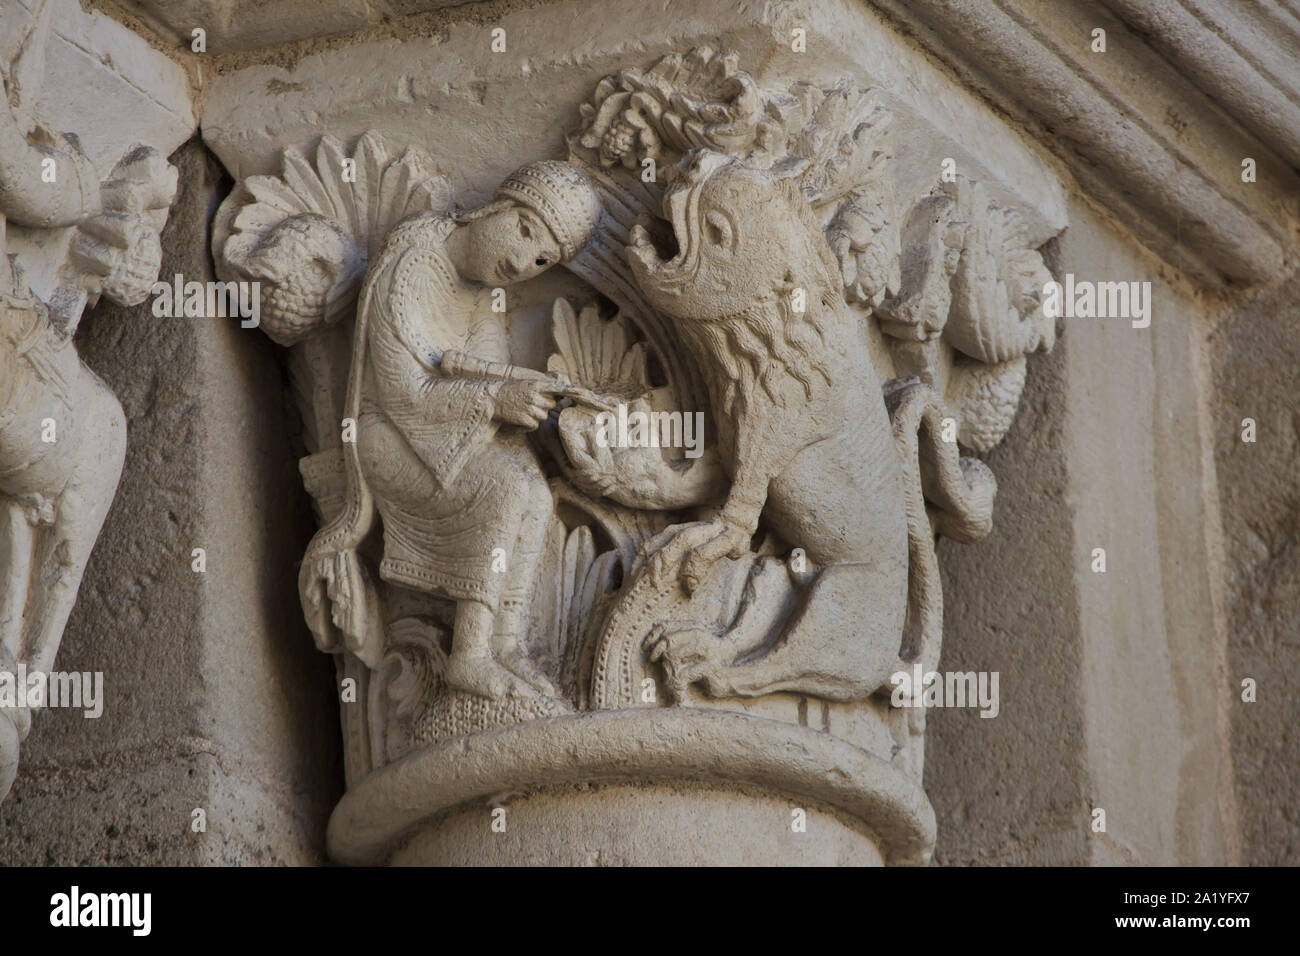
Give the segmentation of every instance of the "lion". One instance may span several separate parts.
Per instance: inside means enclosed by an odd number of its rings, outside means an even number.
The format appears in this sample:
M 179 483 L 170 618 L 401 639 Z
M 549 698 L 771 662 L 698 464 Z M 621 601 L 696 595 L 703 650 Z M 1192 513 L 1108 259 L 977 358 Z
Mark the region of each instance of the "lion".
M 688 595 L 700 587 L 717 561 L 747 555 L 761 519 L 814 566 L 794 609 L 775 638 L 742 612 L 726 634 L 660 625 L 649 635 L 650 658 L 662 663 L 672 696 L 700 681 L 713 696 L 752 696 L 785 690 L 837 700 L 863 699 L 885 686 L 890 676 L 921 653 L 918 631 L 934 631 L 938 588 L 933 529 L 921 487 L 947 514 L 945 532 L 970 540 L 991 527 L 993 478 L 981 462 L 957 457 L 956 445 L 937 441 L 941 407 L 933 392 L 916 382 L 896 382 L 884 389 L 856 315 L 845 302 L 838 264 L 798 186 L 721 153 L 701 149 L 685 157 L 663 199 L 678 249 L 665 259 L 643 225 L 632 229 L 627 254 L 634 278 L 651 304 L 669 317 L 707 383 L 721 459 L 731 484 L 717 517 L 679 527 L 649 560 L 647 572 L 662 583 L 677 578 Z M 917 444 L 923 428 L 930 441 Z

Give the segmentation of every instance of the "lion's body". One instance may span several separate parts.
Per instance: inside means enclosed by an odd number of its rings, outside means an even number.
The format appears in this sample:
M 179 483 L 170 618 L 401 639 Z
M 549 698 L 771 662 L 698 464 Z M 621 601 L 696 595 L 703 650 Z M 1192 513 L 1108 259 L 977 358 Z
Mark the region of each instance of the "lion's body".
M 683 253 L 659 270 L 643 246 L 632 255 L 634 273 L 654 305 L 673 318 L 709 386 L 720 455 L 741 500 L 761 501 L 763 520 L 822 569 L 772 649 L 753 662 L 734 666 L 735 655 L 704 679 L 713 692 L 745 694 L 797 689 L 839 699 L 867 696 L 897 669 L 908 599 L 908 513 L 902 467 L 880 383 L 856 319 L 841 296 L 825 239 L 797 193 L 738 163 L 705 159 L 686 172 L 687 182 L 676 187 L 667 202 Z M 732 635 L 734 650 L 752 651 L 738 632 Z

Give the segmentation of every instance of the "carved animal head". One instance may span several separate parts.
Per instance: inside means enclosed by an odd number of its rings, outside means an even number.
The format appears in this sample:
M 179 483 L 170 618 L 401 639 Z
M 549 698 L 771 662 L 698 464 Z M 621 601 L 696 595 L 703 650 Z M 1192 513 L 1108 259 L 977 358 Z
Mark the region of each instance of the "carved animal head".
M 669 259 L 661 256 L 650 233 L 642 226 L 634 227 L 628 252 L 630 265 L 638 284 L 656 308 L 674 317 L 705 321 L 735 314 L 801 288 L 809 298 L 837 288 L 832 278 L 838 271 L 820 228 L 793 180 L 778 181 L 769 174 L 726 155 L 705 149 L 688 154 L 678 168 L 664 199 L 664 214 L 671 224 L 678 249 Z
M 723 385 L 718 411 L 729 414 L 737 401 L 746 406 L 760 383 L 770 399 L 784 406 L 795 394 L 812 401 L 818 378 L 829 385 L 823 329 L 829 316 L 844 310 L 838 267 L 813 212 L 792 180 L 777 181 L 768 173 L 713 151 L 699 150 L 682 161 L 664 198 L 664 211 L 671 224 L 678 249 L 665 259 L 644 226 L 634 227 L 627 252 L 634 277 L 653 307 L 677 320 L 678 329 L 702 361 L 721 368 Z

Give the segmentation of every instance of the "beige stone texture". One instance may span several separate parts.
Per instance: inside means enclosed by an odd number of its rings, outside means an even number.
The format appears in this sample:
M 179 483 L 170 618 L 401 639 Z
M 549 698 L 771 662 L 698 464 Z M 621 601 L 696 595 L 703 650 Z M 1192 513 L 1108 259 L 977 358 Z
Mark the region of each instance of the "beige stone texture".
M 22 313 L 76 332 L 77 353 L 122 403 L 128 436 L 122 480 L 86 571 L 56 667 L 105 674 L 105 715 L 38 711 L 7 800 L 17 741 L 0 713 L 0 863 L 459 865 L 1227 865 L 1300 863 L 1298 704 L 1300 273 L 1300 28 L 1279 6 L 1182 0 L 804 0 L 771 2 L 328 0 L 307 13 L 299 0 L 13 0 L 0 7 L 0 59 L 10 103 L 0 122 L 0 242 L 41 302 Z M 257 283 L 261 328 L 212 317 L 160 318 L 138 300 L 153 276 Z M 1149 284 L 1149 320 L 1046 314 L 1047 281 Z M 679 448 L 609 447 L 601 414 L 697 414 L 708 440 L 698 459 Z M 995 718 L 970 707 L 913 708 L 922 691 L 890 689 L 909 667 L 1000 676 Z M 31 160 L 66 131 L 58 156 L 79 174 L 52 196 L 37 189 Z M 167 172 L 168 153 L 180 174 L 157 259 Z M 131 215 L 131 241 L 102 239 L 108 222 Z M 38 578 L 11 560 L 9 592 Z M 0 338 L 0 366 L 27 353 Z
M 1294 865 L 1300 861 L 1300 821 L 1297 817 L 1297 796 L 1300 792 L 1300 736 L 1297 732 L 1296 710 L 1300 690 L 1300 557 L 1297 553 L 1297 512 L 1300 507 L 1300 421 L 1295 402 L 1300 363 L 1300 284 L 1294 274 L 1280 285 L 1215 313 L 1209 341 L 1214 385 L 1212 411 L 1206 430 L 1213 443 L 1223 534 L 1225 610 L 1230 623 L 1225 681 L 1244 863 L 1255 865 Z M 1244 680 L 1255 681 L 1257 700 L 1249 704 L 1242 699 Z M 1256 422 L 1256 443 L 1243 442 L 1244 419 Z
M 1032 366 L 1020 415 L 1006 441 L 988 459 L 1004 480 L 999 496 L 1018 507 L 995 512 L 990 554 L 944 550 L 945 591 L 963 608 L 946 619 L 944 669 L 1001 669 L 1004 709 L 996 720 L 982 720 L 973 712 L 939 711 L 932 719 L 926 783 L 941 822 L 937 860 L 948 863 L 1205 864 L 1236 862 L 1239 851 L 1227 717 L 1235 696 L 1227 665 L 1228 635 L 1222 608 L 1216 488 L 1207 427 L 1214 405 L 1205 359 L 1207 320 L 1203 304 L 1184 286 L 1166 280 L 1167 268 L 1140 254 L 1102 215 L 1079 203 L 1071 209 L 1071 228 L 1049 257 L 1055 271 L 1073 271 L 1080 280 L 1124 276 L 1153 282 L 1151 328 L 1135 330 L 1125 318 L 1062 318 L 1060 353 Z M 1107 832 L 1094 834 L 1089 825 L 1094 807 L 1106 810 Z M 1106 573 L 1093 572 L 1093 548 L 1106 549 Z
M 841 814 L 812 805 L 799 807 L 794 800 L 732 789 L 717 790 L 645 784 L 585 787 L 579 790 L 538 792 L 494 806 L 486 805 L 447 813 L 435 826 L 418 833 L 391 855 L 390 865 L 458 865 L 469 861 L 488 866 L 637 866 L 651 861 L 660 866 L 882 866 L 884 862 L 871 835 L 860 833 L 860 826 Z M 805 831 L 791 829 L 800 810 Z M 501 830 L 493 830 L 493 812 L 504 809 L 496 818 Z

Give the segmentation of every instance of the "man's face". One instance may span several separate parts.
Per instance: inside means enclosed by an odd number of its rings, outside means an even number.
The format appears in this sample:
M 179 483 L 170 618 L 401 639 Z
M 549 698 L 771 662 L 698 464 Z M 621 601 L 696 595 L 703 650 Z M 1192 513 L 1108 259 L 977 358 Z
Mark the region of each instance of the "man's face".
M 510 284 L 532 278 L 559 261 L 560 253 L 559 245 L 547 226 L 530 210 L 521 206 L 512 207 L 466 224 L 468 257 L 474 264 L 478 275 L 473 277 L 486 284 Z

